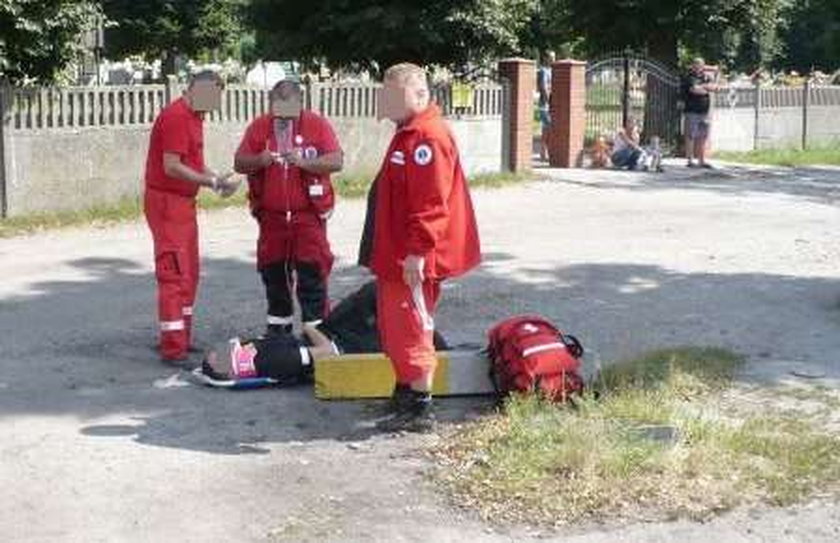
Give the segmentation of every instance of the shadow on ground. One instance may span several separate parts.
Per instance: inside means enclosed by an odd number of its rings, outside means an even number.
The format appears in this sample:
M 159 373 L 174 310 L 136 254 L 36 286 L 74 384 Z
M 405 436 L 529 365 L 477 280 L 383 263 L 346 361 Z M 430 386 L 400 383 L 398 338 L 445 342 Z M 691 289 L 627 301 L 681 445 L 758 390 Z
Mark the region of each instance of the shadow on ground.
M 78 417 L 83 435 L 91 439 L 132 439 L 144 445 L 195 450 L 221 454 L 262 454 L 271 443 L 329 440 L 359 441 L 370 437 L 373 402 L 318 402 L 307 387 L 235 392 L 207 389 L 190 383 L 184 374 L 160 364 L 154 351 L 154 278 L 132 261 L 90 258 L 71 263 L 86 273 L 87 281 L 39 283 L 27 296 L 1 302 L 0 319 L 4 353 L 0 369 L 0 420 L 37 414 Z M 555 320 L 608 363 L 649 349 L 687 344 L 725 346 L 751 357 L 747 377 L 773 380 L 783 377 L 791 363 L 834 378 L 840 377 L 840 281 L 757 274 L 685 274 L 657 267 L 631 264 L 587 265 L 505 272 L 509 254 L 488 254 L 482 269 L 465 279 L 446 284 L 438 324 L 451 343 L 482 343 L 484 331 L 495 321 L 517 313 L 538 312 Z M 197 341 L 209 343 L 237 334 L 260 332 L 263 308 L 261 287 L 250 262 L 206 259 L 197 316 Z M 440 399 L 442 419 L 457 422 L 491 407 L 489 399 Z M 333 297 L 340 298 L 365 281 L 368 275 L 356 267 L 338 268 L 332 280 Z

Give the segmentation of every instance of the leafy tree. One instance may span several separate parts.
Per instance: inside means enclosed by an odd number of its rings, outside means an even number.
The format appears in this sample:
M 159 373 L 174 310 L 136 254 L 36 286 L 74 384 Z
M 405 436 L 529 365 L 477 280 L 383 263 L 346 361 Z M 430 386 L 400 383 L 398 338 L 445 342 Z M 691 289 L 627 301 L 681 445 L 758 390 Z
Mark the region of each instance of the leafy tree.
M 178 53 L 195 57 L 217 51 L 230 54 L 236 50 L 242 30 L 241 19 L 243 0 L 102 0 L 103 10 L 111 23 L 105 34 L 106 54 L 112 57 L 119 57 L 135 54 L 144 54 L 154 58 L 171 57 Z
M 59 73 L 72 61 L 76 59 L 82 45 L 81 36 L 96 23 L 99 10 L 94 2 L 86 0 L 0 0 L 0 75 L 15 83 L 37 82 L 42 83 L 54 82 Z
M 549 50 L 553 50 L 558 54 L 558 58 L 573 58 L 583 55 L 584 47 L 583 40 L 574 27 L 570 11 L 569 0 L 540 0 L 531 15 L 530 23 L 521 37 L 521 42 L 531 58 L 540 58 L 541 54 Z
M 595 2 L 588 0 L 567 0 L 573 28 L 586 39 L 586 48 L 590 54 L 633 48 L 669 64 L 677 65 L 682 50 L 688 55 L 699 54 L 732 67 L 748 69 L 767 63 L 779 52 L 778 19 L 791 0 L 606 0 Z
M 315 0 L 252 0 L 249 11 L 249 22 L 256 29 L 257 47 L 264 57 L 299 60 L 309 64 L 325 63 L 332 67 L 350 67 L 370 69 L 377 72 L 391 64 L 402 61 L 457 67 L 520 52 L 523 48 L 522 38 L 539 0 L 445 0 L 422 2 L 411 0 Z
M 840 68 L 840 2 L 833 0 L 801 0 L 794 3 L 786 15 L 790 23 L 783 33 L 786 52 L 785 61 L 777 63 L 782 67 L 791 67 L 807 73 L 813 68 L 826 71 Z

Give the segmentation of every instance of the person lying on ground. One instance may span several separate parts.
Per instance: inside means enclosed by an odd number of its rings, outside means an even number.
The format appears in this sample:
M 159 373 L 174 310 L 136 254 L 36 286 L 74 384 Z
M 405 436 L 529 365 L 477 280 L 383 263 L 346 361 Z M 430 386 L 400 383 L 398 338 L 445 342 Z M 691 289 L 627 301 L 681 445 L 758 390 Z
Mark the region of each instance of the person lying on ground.
M 381 352 L 381 348 L 378 335 L 376 287 L 374 282 L 369 282 L 337 304 L 324 321 L 317 325 L 309 324 L 303 325 L 303 336 L 298 338 L 290 334 L 243 340 L 235 338 L 230 341 L 227 349 L 208 352 L 201 366 L 201 372 L 208 383 L 218 385 L 248 378 L 268 378 L 282 384 L 311 383 L 315 363 L 320 359 L 341 354 Z M 435 333 L 435 344 L 437 349 L 444 350 L 449 347 L 441 334 Z
M 280 384 L 294 384 L 310 382 L 314 371 L 314 362 L 325 357 L 339 355 L 341 351 L 336 343 L 314 325 L 303 324 L 303 337 L 299 339 L 290 334 L 268 336 L 244 341 L 237 338 L 230 339 L 228 352 L 208 351 L 200 369 L 209 384 L 221 385 L 247 379 L 260 378 L 269 379 Z

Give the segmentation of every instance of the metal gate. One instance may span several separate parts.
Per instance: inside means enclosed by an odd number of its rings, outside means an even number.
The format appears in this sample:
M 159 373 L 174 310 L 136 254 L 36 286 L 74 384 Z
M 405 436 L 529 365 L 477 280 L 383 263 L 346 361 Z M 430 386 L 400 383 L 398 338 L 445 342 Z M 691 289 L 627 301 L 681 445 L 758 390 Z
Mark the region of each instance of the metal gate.
M 652 136 L 658 136 L 665 149 L 673 152 L 678 148 L 681 135 L 681 106 L 680 78 L 676 71 L 658 62 L 643 57 L 626 54 L 606 58 L 589 63 L 586 72 L 586 114 L 587 120 L 586 135 L 588 142 L 602 135 L 613 135 L 632 115 L 640 124 L 643 142 L 648 142 Z

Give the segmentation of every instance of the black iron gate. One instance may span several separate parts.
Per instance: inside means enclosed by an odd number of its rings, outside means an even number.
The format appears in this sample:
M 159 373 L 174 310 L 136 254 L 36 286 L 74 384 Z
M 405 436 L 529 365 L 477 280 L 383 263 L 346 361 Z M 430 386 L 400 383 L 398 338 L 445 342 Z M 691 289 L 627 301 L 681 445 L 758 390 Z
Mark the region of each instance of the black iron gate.
M 591 141 L 601 135 L 613 135 L 631 116 L 637 120 L 642 130 L 642 140 L 647 143 L 651 137 L 658 136 L 665 149 L 673 151 L 678 148 L 681 135 L 681 105 L 680 78 L 676 71 L 658 62 L 643 57 L 627 54 L 609 57 L 589 63 L 586 72 L 586 111 L 587 123 L 586 132 L 587 140 Z

